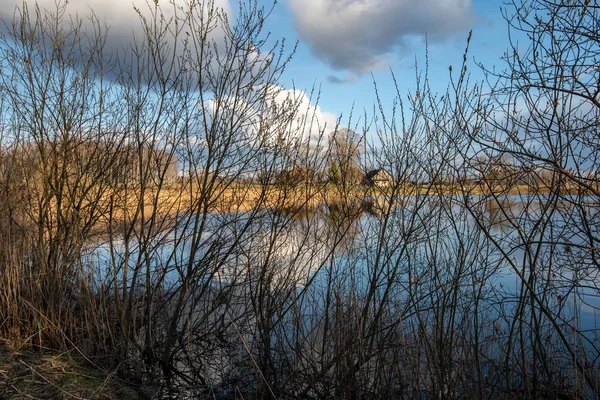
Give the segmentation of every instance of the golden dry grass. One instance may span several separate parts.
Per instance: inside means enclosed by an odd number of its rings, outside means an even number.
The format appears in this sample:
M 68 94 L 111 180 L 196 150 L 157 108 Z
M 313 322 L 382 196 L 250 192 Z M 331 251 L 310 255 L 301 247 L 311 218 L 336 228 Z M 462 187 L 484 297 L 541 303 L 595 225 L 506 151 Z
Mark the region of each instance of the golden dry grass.
M 525 195 L 533 193 L 543 194 L 549 192 L 550 188 L 537 188 L 534 193 L 527 185 L 516 185 L 508 187 L 497 185 L 492 188 L 480 184 L 446 185 L 408 185 L 397 187 L 393 190 L 369 188 L 358 185 L 344 189 L 331 185 L 303 185 L 292 187 L 273 185 L 235 184 L 218 185 L 203 191 L 196 187 L 187 185 L 173 184 L 156 187 L 137 188 L 133 187 L 117 190 L 110 190 L 103 194 L 98 208 L 102 213 L 94 229 L 105 232 L 109 227 L 127 226 L 132 223 L 152 220 L 163 223 L 178 215 L 202 212 L 227 213 L 234 212 L 247 212 L 265 208 L 290 211 L 315 208 L 322 204 L 343 203 L 349 199 L 353 202 L 368 197 L 430 195 L 487 195 L 498 194 Z

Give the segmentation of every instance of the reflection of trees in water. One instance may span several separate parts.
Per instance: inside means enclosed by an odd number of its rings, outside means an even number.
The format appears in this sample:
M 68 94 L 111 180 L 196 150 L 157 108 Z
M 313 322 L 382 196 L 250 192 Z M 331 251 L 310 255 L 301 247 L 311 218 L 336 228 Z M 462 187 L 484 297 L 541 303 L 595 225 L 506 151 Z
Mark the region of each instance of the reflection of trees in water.
M 485 201 L 486 209 L 489 223 L 491 227 L 501 228 L 510 226 L 516 222 L 513 208 L 517 203 L 509 199 L 491 199 Z
M 352 247 L 359 230 L 359 219 L 363 212 L 358 201 L 350 207 L 345 207 L 339 203 L 322 204 L 316 207 L 305 207 L 293 213 L 279 212 L 275 211 L 268 215 L 257 229 L 258 234 L 245 244 L 245 248 L 243 252 L 247 258 L 248 269 L 261 270 L 263 279 L 275 280 L 289 284 L 296 285 L 308 279 L 309 275 Z

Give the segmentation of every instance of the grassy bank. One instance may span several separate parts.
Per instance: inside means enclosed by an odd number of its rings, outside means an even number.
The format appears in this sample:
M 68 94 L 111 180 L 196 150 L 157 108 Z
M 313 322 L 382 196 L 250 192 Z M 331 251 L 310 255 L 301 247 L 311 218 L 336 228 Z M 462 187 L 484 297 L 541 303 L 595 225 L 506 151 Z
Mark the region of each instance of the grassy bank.
M 151 394 L 156 388 L 149 386 L 144 387 L 118 377 L 115 371 L 106 371 L 74 351 L 64 353 L 38 349 L 22 349 L 0 342 L 0 398 L 9 400 L 26 399 L 103 399 L 108 400 L 117 399 L 130 400 L 151 398 Z

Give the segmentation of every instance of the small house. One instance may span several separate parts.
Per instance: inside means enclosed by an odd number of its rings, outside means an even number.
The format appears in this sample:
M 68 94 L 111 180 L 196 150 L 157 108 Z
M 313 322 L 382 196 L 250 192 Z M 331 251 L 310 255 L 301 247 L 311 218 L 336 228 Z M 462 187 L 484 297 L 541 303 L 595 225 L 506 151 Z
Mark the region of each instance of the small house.
M 381 188 L 388 188 L 393 186 L 394 180 L 393 176 L 389 172 L 384 169 L 377 169 L 369 171 L 365 174 L 362 180 L 362 184 L 366 186 Z

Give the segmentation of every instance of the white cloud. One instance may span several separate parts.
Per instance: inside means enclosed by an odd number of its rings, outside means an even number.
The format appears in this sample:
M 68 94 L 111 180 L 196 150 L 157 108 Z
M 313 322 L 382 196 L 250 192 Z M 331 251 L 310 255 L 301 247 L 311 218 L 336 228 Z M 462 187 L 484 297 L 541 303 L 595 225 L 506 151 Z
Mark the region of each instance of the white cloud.
M 308 141 L 313 145 L 320 144 L 324 145 L 327 141 L 330 134 L 335 129 L 338 122 L 338 118 L 335 114 L 323 111 L 319 105 L 315 104 L 305 91 L 293 89 L 276 88 L 277 92 L 272 101 L 275 104 L 279 106 L 290 106 L 296 109 L 295 117 L 288 125 L 288 129 L 292 136 L 297 139 L 303 141 Z
M 229 97 L 218 100 L 212 99 L 205 102 L 202 111 L 212 118 L 218 107 L 221 118 L 231 121 L 234 126 L 244 126 L 247 141 L 261 140 L 270 145 L 281 143 L 309 144 L 314 147 L 318 145 L 326 146 L 332 131 L 336 128 L 338 120 L 336 115 L 322 110 L 305 91 L 294 89 L 289 89 L 279 86 L 271 86 L 262 101 L 251 104 L 243 98 Z M 265 87 L 255 89 L 261 92 Z
M 387 58 L 390 53 L 407 47 L 410 38 L 427 34 L 429 40 L 435 42 L 468 29 L 473 19 L 472 0 L 288 0 L 289 7 L 293 14 L 295 24 L 301 39 L 309 45 L 314 54 L 334 68 L 358 74 L 383 67 L 388 63 Z

